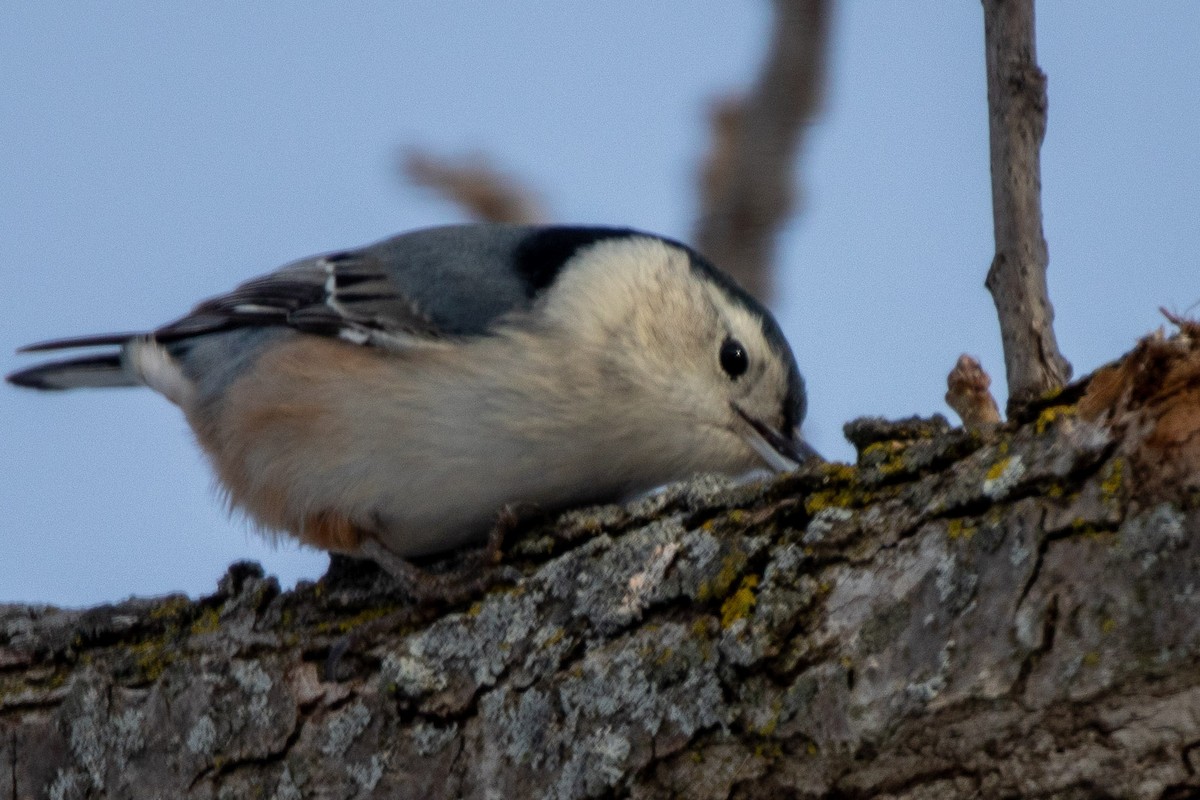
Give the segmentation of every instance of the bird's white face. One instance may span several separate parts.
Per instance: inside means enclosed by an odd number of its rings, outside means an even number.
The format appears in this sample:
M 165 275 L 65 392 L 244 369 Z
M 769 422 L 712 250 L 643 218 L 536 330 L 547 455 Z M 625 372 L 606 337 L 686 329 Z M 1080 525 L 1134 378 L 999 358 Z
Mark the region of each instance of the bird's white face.
M 580 260 L 564 272 L 546 299 L 545 316 L 570 330 L 582 362 L 602 365 L 595 381 L 639 427 L 646 443 L 685 472 L 713 470 L 734 473 L 765 467 L 778 471 L 796 466 L 797 393 L 802 392 L 789 348 L 779 337 L 770 338 L 758 313 L 693 265 L 687 252 L 656 239 L 639 237 L 599 242 L 576 257 Z

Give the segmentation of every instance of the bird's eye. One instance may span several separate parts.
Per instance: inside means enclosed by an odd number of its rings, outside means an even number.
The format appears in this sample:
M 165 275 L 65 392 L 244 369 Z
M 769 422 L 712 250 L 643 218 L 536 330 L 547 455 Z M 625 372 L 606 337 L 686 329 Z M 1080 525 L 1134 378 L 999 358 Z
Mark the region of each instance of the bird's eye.
M 720 365 L 730 378 L 735 380 L 748 370 L 748 356 L 742 344 L 733 338 L 726 338 L 721 347 L 719 355 Z

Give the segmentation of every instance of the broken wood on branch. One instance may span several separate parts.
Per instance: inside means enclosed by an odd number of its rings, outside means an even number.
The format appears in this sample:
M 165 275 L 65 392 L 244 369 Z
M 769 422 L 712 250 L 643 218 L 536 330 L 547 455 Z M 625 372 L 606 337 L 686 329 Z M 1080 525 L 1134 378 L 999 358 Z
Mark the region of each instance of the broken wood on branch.
M 996 402 L 990 391 L 991 378 L 983 369 L 979 361 L 968 354 L 962 354 L 947 379 L 948 389 L 944 400 L 959 416 L 965 428 L 969 430 L 985 430 L 993 427 L 1002 421 Z

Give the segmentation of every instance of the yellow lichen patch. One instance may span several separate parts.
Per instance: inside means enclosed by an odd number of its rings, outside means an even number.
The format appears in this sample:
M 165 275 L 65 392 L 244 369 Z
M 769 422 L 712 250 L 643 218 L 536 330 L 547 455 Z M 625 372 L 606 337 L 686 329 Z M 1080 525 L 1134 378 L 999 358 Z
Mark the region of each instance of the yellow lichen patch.
M 976 528 L 968 524 L 961 519 L 952 519 L 947 522 L 947 535 L 949 539 L 954 540 L 962 539 L 969 540 L 975 532 Z
M 721 610 L 722 628 L 730 628 L 737 620 L 747 618 L 752 611 L 757 601 L 755 590 L 759 582 L 757 576 L 751 575 L 744 578 L 739 589 L 727 598 L 723 604 Z
M 750 518 L 750 516 L 746 511 L 739 509 L 735 509 L 728 512 L 726 519 L 734 525 L 740 526 L 744 526 Z
M 771 760 L 779 758 L 782 754 L 782 748 L 778 743 L 772 742 L 760 742 L 755 745 L 754 752 L 755 757 Z
M 1101 631 L 1106 634 L 1111 633 L 1117 626 L 1116 620 L 1110 617 L 1106 617 L 1101 622 Z
M 1056 405 L 1044 409 L 1039 415 L 1035 423 L 1035 429 L 1038 435 L 1042 434 L 1059 419 L 1066 417 L 1073 416 L 1077 413 L 1075 407 L 1067 405 Z
M 888 452 L 888 447 L 882 442 L 873 442 L 863 449 L 862 454 L 862 458 L 885 458 Z
M 564 639 L 566 635 L 565 629 L 558 626 L 542 644 L 541 647 L 551 647 Z
M 1101 489 L 1102 498 L 1106 501 L 1113 501 L 1119 499 L 1123 484 L 1125 469 L 1125 460 L 1119 456 L 1112 459 L 1104 468 Z
M 725 597 L 729 592 L 734 582 L 744 569 L 746 562 L 746 555 L 740 551 L 733 551 L 724 558 L 721 568 L 716 577 L 710 581 L 703 582 L 699 587 L 697 593 L 698 599 L 702 601 Z
M 782 713 L 782 704 L 780 700 L 776 700 L 772 703 L 771 710 L 771 715 L 767 722 L 758 729 L 757 733 L 762 736 L 767 737 L 772 736 L 776 730 Z
M 160 639 L 152 639 L 129 646 L 129 652 L 133 656 L 137 669 L 143 678 L 149 682 L 156 681 L 170 664 L 175 660 L 175 656 L 165 642 Z
M 1000 478 L 1009 467 L 1011 459 L 1007 457 L 1003 457 L 992 465 L 986 473 L 986 479 L 990 481 L 995 481 Z
M 149 618 L 155 620 L 175 620 L 181 617 L 187 613 L 191 606 L 191 602 L 188 598 L 181 596 L 177 596 L 168 598 L 149 612 Z
M 346 634 L 364 624 L 383 617 L 395 611 L 398 606 L 388 605 L 374 608 L 369 608 L 351 617 L 336 622 L 330 621 L 317 624 L 313 629 L 318 633 L 335 633 Z
M 1090 651 L 1083 656 L 1083 664 L 1089 667 L 1094 667 L 1098 665 L 1100 661 L 1100 654 L 1095 651 Z
M 853 493 L 847 488 L 832 490 L 823 490 L 807 496 L 804 501 L 805 509 L 810 516 L 814 515 L 821 511 L 831 507 L 837 507 L 844 508 L 852 505 L 854 498 Z
M 848 483 L 852 482 L 857 476 L 857 472 L 856 468 L 848 464 L 832 462 L 828 462 L 822 466 L 823 479 L 829 482 Z
M 215 632 L 219 626 L 219 613 L 217 609 L 213 608 L 207 608 L 192 623 L 189 630 L 192 635 L 200 635 Z

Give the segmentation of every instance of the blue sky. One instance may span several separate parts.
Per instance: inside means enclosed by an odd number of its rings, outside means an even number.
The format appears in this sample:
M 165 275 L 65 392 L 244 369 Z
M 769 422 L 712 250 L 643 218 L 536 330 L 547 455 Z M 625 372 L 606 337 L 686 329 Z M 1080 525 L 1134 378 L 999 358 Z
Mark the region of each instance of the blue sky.
M 709 97 L 748 84 L 758 68 L 769 20 L 765 2 L 472 3 L 77 3 L 24 1 L 0 9 L 0 117 L 6 129 L 0 159 L 1 372 L 30 363 L 12 354 L 19 345 L 48 337 L 151 327 L 250 276 L 309 254 L 370 242 L 401 230 L 458 220 L 456 209 L 395 179 L 395 149 L 414 143 L 448 154 L 483 149 L 538 189 L 557 220 L 629 225 L 687 239 L 695 210 L 693 172 L 707 140 L 703 113 Z M 995 313 L 982 283 L 993 252 L 981 16 L 979 3 L 853 3 L 838 9 L 826 106 L 800 162 L 805 204 L 781 240 L 781 291 L 775 307 L 810 385 L 809 439 L 828 456 L 849 459 L 841 424 L 856 416 L 944 413 L 945 375 L 964 350 L 982 358 L 1003 404 L 1003 365 Z M 1043 156 L 1044 207 L 1059 344 L 1079 375 L 1120 354 L 1161 322 L 1158 305 L 1183 312 L 1200 300 L 1200 3 L 1042 3 L 1039 9 L 1039 61 L 1049 76 L 1050 120 Z M 80 605 L 173 591 L 207 593 L 232 559 L 259 559 L 286 584 L 324 571 L 325 555 L 264 541 L 224 509 L 179 411 L 145 389 L 40 395 L 0 385 L 0 600 Z

